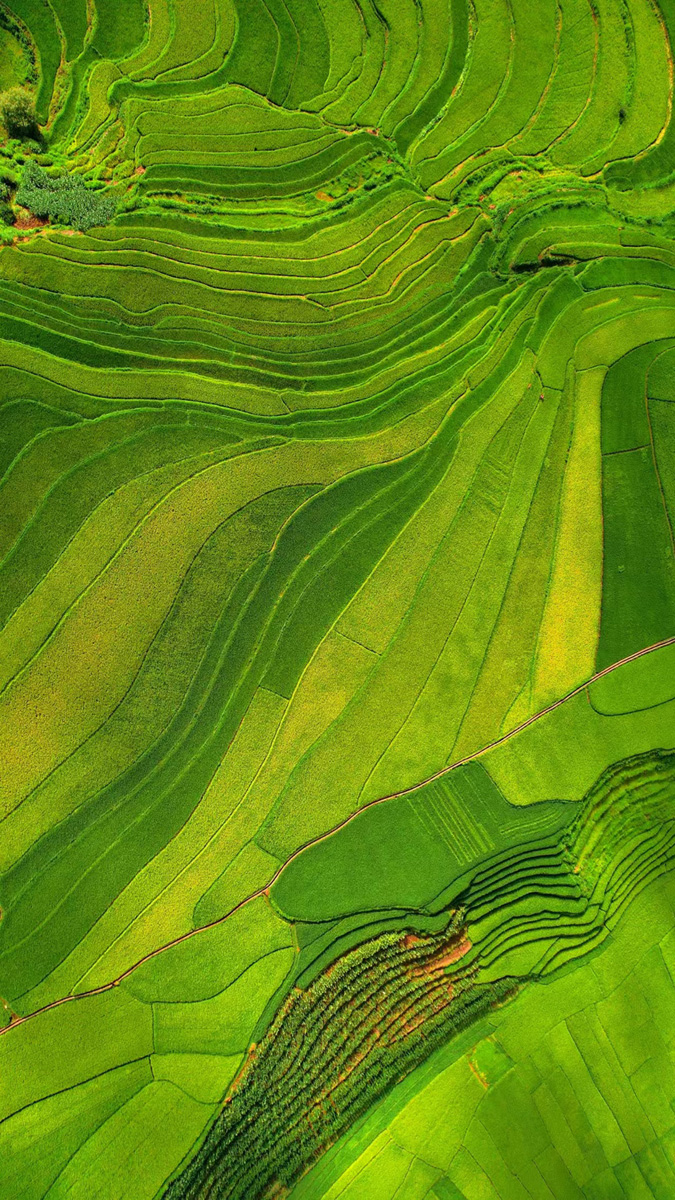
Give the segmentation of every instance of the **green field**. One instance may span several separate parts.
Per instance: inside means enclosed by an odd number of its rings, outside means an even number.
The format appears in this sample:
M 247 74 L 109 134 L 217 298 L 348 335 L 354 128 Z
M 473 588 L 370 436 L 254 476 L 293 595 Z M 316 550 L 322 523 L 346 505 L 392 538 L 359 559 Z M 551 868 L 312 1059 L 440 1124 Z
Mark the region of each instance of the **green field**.
M 0 1 L 0 1200 L 674 1200 L 675 1186 L 675 0 L 117 0 Z

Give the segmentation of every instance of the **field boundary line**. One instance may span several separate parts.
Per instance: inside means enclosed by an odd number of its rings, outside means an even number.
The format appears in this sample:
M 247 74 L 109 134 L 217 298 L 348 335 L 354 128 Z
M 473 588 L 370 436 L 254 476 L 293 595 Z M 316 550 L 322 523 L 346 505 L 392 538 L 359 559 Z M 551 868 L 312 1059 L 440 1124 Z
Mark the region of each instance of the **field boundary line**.
M 371 800 L 345 818 L 335 826 L 299 847 L 279 867 L 267 884 L 242 900 L 225 914 L 206 924 L 193 929 L 150 951 L 112 980 L 89 990 L 64 996 L 24 1016 L 13 1015 L 11 1022 L 0 1030 L 0 1037 L 35 1017 L 70 1002 L 102 994 L 120 985 L 130 975 L 147 961 L 197 935 L 222 924 L 247 904 L 268 894 L 283 872 L 303 851 L 325 840 L 349 824 L 364 811 L 387 801 L 407 796 L 502 745 L 588 688 L 594 683 L 618 669 L 651 653 L 675 644 L 675 634 L 627 656 L 596 673 L 567 693 L 528 718 L 513 729 L 483 747 L 444 767 L 422 780 L 398 791 Z

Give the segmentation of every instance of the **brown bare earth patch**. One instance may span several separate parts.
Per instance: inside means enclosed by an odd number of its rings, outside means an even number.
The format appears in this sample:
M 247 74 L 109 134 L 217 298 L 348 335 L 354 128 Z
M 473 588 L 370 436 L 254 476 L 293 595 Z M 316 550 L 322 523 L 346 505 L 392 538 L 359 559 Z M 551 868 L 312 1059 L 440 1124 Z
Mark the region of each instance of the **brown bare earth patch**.
M 472 944 L 468 937 L 462 935 L 441 949 L 440 953 L 413 967 L 410 973 L 414 978 L 424 975 L 436 977 L 448 967 L 459 961 L 471 948 Z
M 27 210 L 21 209 L 15 223 L 14 228 L 21 231 L 34 229 L 48 225 L 48 217 L 39 217 L 31 213 Z
M 470 1055 L 467 1060 L 470 1069 L 473 1074 L 478 1080 L 484 1089 L 487 1089 L 489 1085 L 487 1079 L 478 1068 L 473 1061 Z
M 463 937 L 457 944 L 452 947 L 442 956 L 432 961 L 433 966 L 437 968 L 449 966 L 455 963 L 471 949 L 472 943 L 468 937 Z

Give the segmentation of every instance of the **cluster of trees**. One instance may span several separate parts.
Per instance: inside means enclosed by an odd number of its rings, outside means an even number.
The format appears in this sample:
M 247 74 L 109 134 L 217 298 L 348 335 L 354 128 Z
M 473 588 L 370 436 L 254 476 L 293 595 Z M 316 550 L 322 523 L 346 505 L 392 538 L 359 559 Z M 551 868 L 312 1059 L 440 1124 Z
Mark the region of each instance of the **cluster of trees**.
M 0 122 L 4 127 L 9 137 L 20 139 L 37 139 L 40 135 L 35 111 L 34 100 L 31 94 L 24 88 L 17 86 L 0 93 Z
M 87 186 L 80 175 L 67 173 L 55 176 L 50 175 L 30 159 L 24 167 L 20 185 L 15 198 L 17 203 L 28 209 L 36 216 L 46 216 L 63 224 L 83 231 L 108 223 L 116 212 L 116 199 L 108 193 L 95 190 Z
M 384 1092 L 426 1058 L 434 1048 L 505 996 L 513 981 L 480 986 L 473 968 L 455 970 L 451 997 L 447 977 L 433 970 L 435 960 L 453 943 L 457 922 L 442 933 L 414 940 L 387 933 L 347 954 L 304 990 L 296 989 L 286 1000 L 192 1163 L 169 1188 L 166 1200 L 195 1200 L 215 1185 L 219 1195 L 230 1200 L 259 1200 L 277 1180 L 289 1187 L 305 1167 Z
M 10 202 L 11 194 L 9 185 L 5 182 L 0 180 L 0 222 L 7 225 L 13 224 L 14 220 L 14 213 Z
M 214 1188 L 225 1200 L 259 1200 L 278 1184 L 291 1187 L 301 1171 L 393 1085 L 408 1074 L 436 1048 L 498 1004 L 508 1001 L 531 976 L 505 976 L 490 983 L 480 983 L 480 965 L 493 964 L 517 942 L 547 937 L 557 953 L 535 975 L 563 964 L 584 939 L 588 949 L 604 924 L 603 901 L 609 906 L 635 884 L 630 835 L 641 830 L 646 806 L 665 823 L 660 786 L 665 765 L 656 781 L 650 775 L 637 787 L 616 793 L 605 778 L 564 840 L 551 836 L 502 855 L 477 875 L 463 895 L 467 907 L 458 909 L 443 933 L 412 939 L 388 932 L 346 954 L 303 990 L 296 988 L 287 998 L 189 1167 L 169 1188 L 166 1200 L 196 1200 Z M 577 886 L 570 891 L 571 868 L 582 852 L 597 860 L 600 875 L 614 859 L 617 840 L 629 842 L 606 894 L 594 907 L 591 921 Z M 451 981 L 442 966 L 470 916 L 471 922 L 498 908 L 503 919 L 474 950 L 450 967 Z M 521 902 L 536 887 L 543 907 L 528 918 Z M 572 921 L 562 943 L 557 933 L 557 900 Z M 550 893 L 552 907 L 541 896 L 542 885 Z
M 114 195 L 87 186 L 80 175 L 68 173 L 50 174 L 30 158 L 24 167 L 19 187 L 14 198 L 16 203 L 38 217 L 48 217 L 61 224 L 83 231 L 109 222 L 115 214 L 117 203 Z M 26 88 L 16 86 L 0 94 L 0 123 L 10 138 L 41 143 L 42 137 L 37 120 L 33 96 Z M 0 223 L 13 224 L 16 215 L 10 203 L 12 190 L 6 182 L 0 180 Z M 33 149 L 40 150 L 39 143 Z

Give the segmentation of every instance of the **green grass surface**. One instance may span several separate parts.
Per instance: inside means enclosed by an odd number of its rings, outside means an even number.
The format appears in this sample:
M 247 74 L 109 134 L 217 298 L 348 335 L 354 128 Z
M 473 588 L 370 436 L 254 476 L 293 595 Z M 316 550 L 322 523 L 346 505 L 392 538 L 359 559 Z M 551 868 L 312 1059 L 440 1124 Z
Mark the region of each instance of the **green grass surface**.
M 328 920 L 354 913 L 396 907 L 423 910 L 471 874 L 486 857 L 561 826 L 571 819 L 568 805 L 544 804 L 533 812 L 512 809 L 479 763 L 471 763 L 414 791 L 370 807 L 341 830 L 303 851 L 288 864 L 271 890 L 272 902 L 286 918 L 311 922 Z
M 675 1196 L 672 885 L 675 721 L 675 252 L 674 0 L 134 0 L 11 0 L 0 8 L 0 88 L 27 87 L 40 125 L 35 141 L 0 136 L 0 740 L 0 1200 L 218 1200 L 607 1200 Z M 29 164 L 115 202 L 87 232 L 18 204 L 20 180 Z

